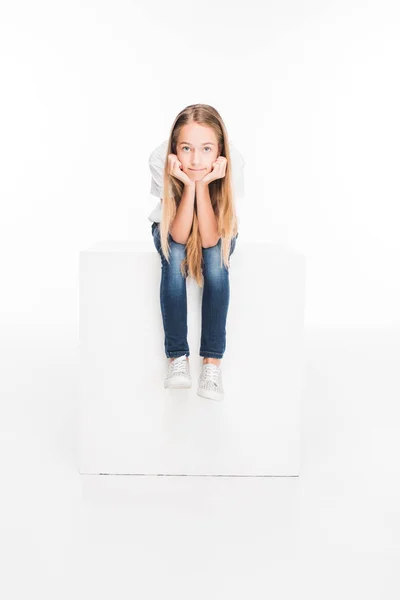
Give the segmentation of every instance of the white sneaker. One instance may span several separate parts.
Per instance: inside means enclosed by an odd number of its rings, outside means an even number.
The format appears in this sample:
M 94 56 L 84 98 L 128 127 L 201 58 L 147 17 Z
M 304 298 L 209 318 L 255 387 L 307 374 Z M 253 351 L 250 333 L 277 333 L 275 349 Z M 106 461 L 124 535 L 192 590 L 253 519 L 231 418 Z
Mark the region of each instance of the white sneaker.
M 190 388 L 192 384 L 191 379 L 190 373 L 189 362 L 185 354 L 170 361 L 169 362 L 167 375 L 164 381 L 164 388 L 169 388 L 173 389 L 180 388 Z
M 203 363 L 201 374 L 199 378 L 197 394 L 202 397 L 214 400 L 221 401 L 224 399 L 224 392 L 222 382 L 221 366 L 216 365 L 212 363 Z

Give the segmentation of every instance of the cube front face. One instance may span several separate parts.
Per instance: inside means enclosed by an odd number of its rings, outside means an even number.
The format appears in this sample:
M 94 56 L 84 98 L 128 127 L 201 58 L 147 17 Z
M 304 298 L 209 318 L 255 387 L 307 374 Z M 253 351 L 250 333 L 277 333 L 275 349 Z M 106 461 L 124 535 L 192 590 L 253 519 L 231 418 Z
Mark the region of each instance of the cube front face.
M 164 383 L 168 361 L 164 351 L 164 336 L 160 307 L 160 261 L 157 253 L 140 249 L 80 253 L 80 404 L 79 467 L 81 473 L 223 475 L 298 475 L 300 468 L 300 406 L 303 371 L 305 257 L 279 250 L 271 252 L 267 244 L 259 244 L 255 253 L 251 245 L 244 245 L 232 255 L 230 275 L 230 302 L 227 321 L 227 348 L 221 364 L 225 399 L 220 403 L 197 396 L 197 383 L 201 368 L 200 346 L 202 289 L 190 278 L 187 282 L 188 312 L 188 335 L 192 388 L 187 390 L 165 390 Z

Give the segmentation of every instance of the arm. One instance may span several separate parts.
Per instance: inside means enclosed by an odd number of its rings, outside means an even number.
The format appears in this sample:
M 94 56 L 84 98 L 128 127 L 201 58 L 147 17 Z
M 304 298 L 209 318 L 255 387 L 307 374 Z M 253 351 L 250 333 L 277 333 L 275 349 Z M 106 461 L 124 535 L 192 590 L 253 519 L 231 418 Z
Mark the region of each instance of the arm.
M 174 219 L 170 228 L 170 233 L 174 241 L 182 244 L 186 244 L 188 238 L 192 227 L 194 210 L 194 204 L 196 188 L 194 183 L 192 183 L 185 185 L 182 193 L 181 200 Z
M 201 180 L 196 183 L 196 193 L 197 213 L 199 224 L 199 230 L 203 248 L 206 248 L 217 245 L 219 239 L 218 230 L 217 219 L 212 206 L 209 191 L 208 183 L 203 183 Z

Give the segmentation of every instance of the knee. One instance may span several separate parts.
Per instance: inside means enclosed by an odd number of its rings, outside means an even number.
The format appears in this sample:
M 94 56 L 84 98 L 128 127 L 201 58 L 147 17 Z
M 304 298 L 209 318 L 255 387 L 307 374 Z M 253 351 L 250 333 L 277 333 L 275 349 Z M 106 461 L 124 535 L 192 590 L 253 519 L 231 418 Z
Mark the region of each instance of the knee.
M 203 274 L 206 279 L 213 281 L 219 281 L 227 276 L 228 271 L 224 263 L 222 258 L 220 248 L 218 251 L 207 255 L 203 262 Z

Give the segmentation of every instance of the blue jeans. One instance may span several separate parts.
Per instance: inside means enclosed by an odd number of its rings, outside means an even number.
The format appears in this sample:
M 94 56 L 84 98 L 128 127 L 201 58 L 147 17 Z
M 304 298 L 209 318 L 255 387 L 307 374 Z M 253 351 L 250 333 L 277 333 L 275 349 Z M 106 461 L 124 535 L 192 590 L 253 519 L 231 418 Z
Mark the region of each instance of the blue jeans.
M 186 257 L 186 245 L 175 242 L 169 233 L 168 238 L 170 247 L 169 264 L 162 253 L 160 237 L 159 223 L 153 222 L 151 227 L 155 246 L 161 258 L 162 270 L 160 288 L 160 300 L 164 331 L 165 336 L 164 345 L 167 358 L 176 357 L 190 354 L 187 338 L 188 329 L 187 324 L 187 302 L 186 279 L 182 274 L 180 269 L 182 260 Z M 221 268 L 221 238 L 216 246 L 202 249 L 203 261 L 202 271 L 204 280 L 202 303 L 202 311 L 200 356 L 222 359 L 226 346 L 226 323 L 230 296 L 229 271 L 223 263 Z M 237 235 L 231 240 L 230 257 L 236 246 Z

